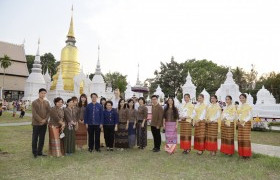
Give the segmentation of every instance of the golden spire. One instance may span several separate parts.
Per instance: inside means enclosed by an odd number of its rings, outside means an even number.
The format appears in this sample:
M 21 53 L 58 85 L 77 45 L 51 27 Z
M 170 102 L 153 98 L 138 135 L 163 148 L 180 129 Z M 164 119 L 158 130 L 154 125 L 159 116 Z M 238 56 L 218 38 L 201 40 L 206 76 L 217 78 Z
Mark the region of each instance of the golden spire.
M 75 37 L 74 34 L 73 20 L 73 4 L 71 10 L 72 11 L 71 18 L 71 20 L 69 30 L 67 36 L 68 37 Z

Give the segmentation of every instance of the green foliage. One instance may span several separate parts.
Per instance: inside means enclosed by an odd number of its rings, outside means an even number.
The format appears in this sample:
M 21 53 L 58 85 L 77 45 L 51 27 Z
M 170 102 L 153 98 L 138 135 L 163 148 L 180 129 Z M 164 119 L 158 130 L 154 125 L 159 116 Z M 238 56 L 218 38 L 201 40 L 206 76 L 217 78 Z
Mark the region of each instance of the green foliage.
M 56 61 L 56 60 L 52 53 L 45 53 L 42 57 L 41 55 L 41 60 L 42 70 L 43 74 L 45 74 L 48 68 L 49 73 L 51 77 L 55 74 L 57 73 L 57 67 L 59 66 L 60 62 L 61 61 Z M 31 73 L 31 69 L 32 69 L 35 58 L 35 56 L 31 55 L 26 55 L 27 65 L 29 73 Z
M 105 74 L 105 80 L 107 83 L 111 83 L 112 87 L 113 90 L 119 88 L 120 92 L 122 93 L 126 90 L 127 82 L 127 75 L 122 75 L 121 73 L 117 72 L 112 72 L 114 73 L 109 73 Z
M 10 57 L 5 54 L 3 58 L 0 58 L 0 67 L 4 69 L 4 73 L 3 80 L 2 88 L 4 89 L 5 85 L 5 79 L 6 69 L 12 65 L 12 60 L 11 62 Z
M 0 64 L 1 68 L 5 69 L 4 70 L 4 71 L 10 66 L 11 66 L 12 63 L 9 56 L 5 55 L 4 56 L 3 58 L 0 58 Z
M 259 81 L 257 81 L 256 85 L 256 89 L 261 89 L 262 85 L 264 85 L 266 89 L 268 89 L 269 92 L 272 93 L 275 98 L 278 104 L 279 102 L 280 104 L 280 73 L 272 72 L 268 74 L 266 74 L 260 77 Z
M 35 58 L 35 56 L 31 55 L 26 55 L 27 65 L 27 66 L 29 73 L 31 73 L 31 69 L 32 69 Z
M 55 74 L 56 74 L 57 70 L 57 65 L 58 67 L 59 63 L 57 63 L 55 58 L 52 53 L 46 53 L 42 56 L 41 56 L 42 72 L 45 74 L 48 68 L 49 73 L 51 77 Z
M 158 84 L 160 85 L 162 89 L 166 96 L 178 96 L 181 100 L 182 94 L 182 90 L 181 86 L 185 83 L 188 72 L 191 74 L 193 82 L 197 87 L 197 94 L 201 92 L 205 88 L 210 94 L 214 94 L 215 92 L 225 80 L 226 74 L 229 69 L 223 66 L 219 66 L 211 61 L 205 60 L 199 60 L 191 59 L 193 60 L 188 60 L 182 63 L 177 63 L 172 56 L 170 63 L 162 63 L 161 61 L 160 71 L 155 71 L 155 78 L 146 80 L 151 84 L 150 89 L 151 94 L 154 92 Z
M 191 59 L 181 63 L 176 62 L 173 56 L 170 62 L 165 63 L 161 62 L 160 65 L 160 70 L 154 72 L 155 78 L 149 78 L 143 83 L 150 88 L 150 94 L 154 93 L 159 84 L 166 96 L 177 96 L 180 100 L 182 97 L 182 90 L 181 86 L 185 83 L 188 72 L 191 74 L 193 83 L 197 86 L 197 95 L 205 88 L 210 94 L 214 94 L 225 80 L 228 71 L 228 67 L 222 66 L 215 63 L 206 59 L 200 60 Z M 256 95 L 259 89 L 264 85 L 273 95 L 276 99 L 278 104 L 280 101 L 280 73 L 271 72 L 270 74 L 262 76 L 258 79 L 257 77 L 258 73 L 253 64 L 251 69 L 248 73 L 243 69 L 239 67 L 231 70 L 233 74 L 233 78 L 235 82 L 239 85 L 240 92 L 246 93 L 250 93 L 256 102 Z
M 275 126 L 280 126 L 280 122 L 269 122 L 268 125 L 268 127 Z

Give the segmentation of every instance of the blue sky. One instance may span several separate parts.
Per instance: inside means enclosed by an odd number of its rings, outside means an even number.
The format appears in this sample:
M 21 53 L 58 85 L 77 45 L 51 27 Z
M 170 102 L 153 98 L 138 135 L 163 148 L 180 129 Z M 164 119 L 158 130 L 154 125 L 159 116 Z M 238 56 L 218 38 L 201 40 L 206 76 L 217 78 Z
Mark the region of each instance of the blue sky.
M 74 27 L 77 42 L 76 44 L 79 49 L 79 59 L 86 73 L 94 72 L 97 59 L 97 48 L 99 43 L 101 48 L 101 67 L 103 73 L 118 71 L 127 75 L 132 85 L 136 83 L 137 65 L 140 62 L 140 77 L 142 81 L 149 77 L 153 77 L 154 70 L 159 68 L 160 61 L 168 62 L 171 56 L 175 56 L 175 60 L 181 62 L 192 58 L 201 59 L 206 58 L 222 65 L 235 67 L 240 66 L 249 71 L 251 64 L 255 64 L 260 74 L 272 71 L 280 72 L 280 19 L 280 1 L 274 0 L 198 0 L 194 1 L 186 0 L 103 0 L 13 0 L 0 0 L 0 40 L 13 43 L 21 44 L 25 38 L 26 54 L 35 54 L 39 36 L 41 40 L 41 54 L 48 52 L 53 53 L 58 61 L 60 57 L 60 51 L 64 47 L 70 21 L 72 4 L 74 4 Z

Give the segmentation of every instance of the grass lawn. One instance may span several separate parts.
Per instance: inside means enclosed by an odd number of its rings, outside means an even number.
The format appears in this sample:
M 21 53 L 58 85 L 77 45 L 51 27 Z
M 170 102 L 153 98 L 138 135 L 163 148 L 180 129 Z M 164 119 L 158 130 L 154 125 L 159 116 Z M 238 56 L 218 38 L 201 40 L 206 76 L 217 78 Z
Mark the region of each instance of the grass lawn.
M 156 153 L 149 151 L 152 147 L 151 140 L 146 150 L 142 150 L 134 149 L 121 152 L 120 151 L 108 152 L 103 150 L 101 153 L 96 153 L 91 154 L 86 151 L 74 153 L 74 155 L 61 158 L 53 158 L 49 157 L 33 159 L 31 152 L 31 126 L 21 126 L 17 127 L 0 127 L 0 148 L 2 152 L 0 155 L 0 179 L 96 179 L 100 178 L 105 179 L 277 179 L 280 175 L 280 159 L 266 156 L 258 154 L 254 154 L 250 160 L 246 161 L 239 158 L 236 154 L 232 157 L 227 157 L 219 153 L 213 158 L 206 153 L 200 157 L 193 152 L 187 156 L 182 154 L 179 149 L 174 155 L 169 155 L 163 151 Z M 48 148 L 48 134 L 46 134 L 45 153 Z
M 19 114 L 16 114 L 16 117 L 12 117 L 12 113 L 7 111 L 4 111 L 2 115 L 1 117 L 0 115 L 0 124 L 3 123 L 10 123 L 21 122 L 25 122 L 30 121 L 32 120 L 30 116 L 24 116 L 23 118 L 19 118 Z
M 280 132 L 278 131 L 264 132 L 256 131 L 252 131 L 251 134 L 251 139 L 253 143 L 262 144 L 278 146 L 280 146 Z

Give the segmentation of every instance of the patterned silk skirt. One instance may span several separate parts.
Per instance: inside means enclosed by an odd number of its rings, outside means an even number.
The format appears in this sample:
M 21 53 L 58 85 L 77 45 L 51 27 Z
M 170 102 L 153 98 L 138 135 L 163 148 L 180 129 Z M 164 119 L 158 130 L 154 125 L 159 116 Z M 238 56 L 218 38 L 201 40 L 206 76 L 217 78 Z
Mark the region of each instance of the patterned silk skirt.
M 220 152 L 224 153 L 229 155 L 234 154 L 235 149 L 234 148 L 234 122 L 231 122 L 229 127 L 224 124 L 226 123 L 222 122 L 221 125 L 221 147 Z
M 206 123 L 204 119 L 203 121 L 199 121 L 197 125 L 195 125 L 194 142 L 194 149 L 198 150 L 199 151 L 204 151 L 205 149 L 205 143 Z
M 143 120 L 138 120 L 136 129 L 137 133 L 136 132 L 137 136 L 137 146 L 139 147 L 143 147 L 143 148 L 147 146 L 147 122 L 146 120 L 144 126 L 142 129 L 142 124 Z
M 135 146 L 136 142 L 136 130 L 137 129 L 133 128 L 134 124 L 134 122 L 129 122 L 128 131 L 128 140 L 129 148 L 133 148 Z
M 218 149 L 218 145 L 217 141 L 218 135 L 218 122 L 208 122 L 206 125 L 206 136 L 205 145 L 205 149 L 209 151 L 217 151 Z
M 244 128 L 243 126 L 239 124 L 238 127 L 238 150 L 239 156 L 248 157 L 252 156 L 251 145 L 251 123 L 250 121 L 245 123 Z
M 51 126 L 49 125 L 49 155 L 52 156 L 59 157 L 64 155 L 64 150 L 63 146 L 64 148 L 63 142 L 60 138 L 59 135 L 60 137 L 60 129 L 59 127 Z
M 184 150 L 189 150 L 191 149 L 191 145 L 192 131 L 192 127 L 191 123 L 182 120 L 181 122 L 180 120 L 180 148 Z
M 65 136 L 63 139 L 64 143 L 64 145 L 65 153 L 69 154 L 70 153 L 74 153 L 75 151 L 75 141 L 76 137 L 75 134 L 75 130 L 74 126 L 71 130 L 67 125 L 64 130 Z
M 127 122 L 119 122 L 118 126 L 118 130 L 115 134 L 115 147 L 118 148 L 128 148 L 128 131 L 126 130 L 126 126 Z
M 76 145 L 79 147 L 83 147 L 81 146 L 87 145 L 87 132 L 86 125 L 83 123 L 78 123 L 78 130 L 76 132 Z
M 177 143 L 177 133 L 176 122 L 166 122 L 165 125 L 165 136 L 166 140 L 165 151 L 169 153 L 169 154 L 173 154 L 175 152 Z

